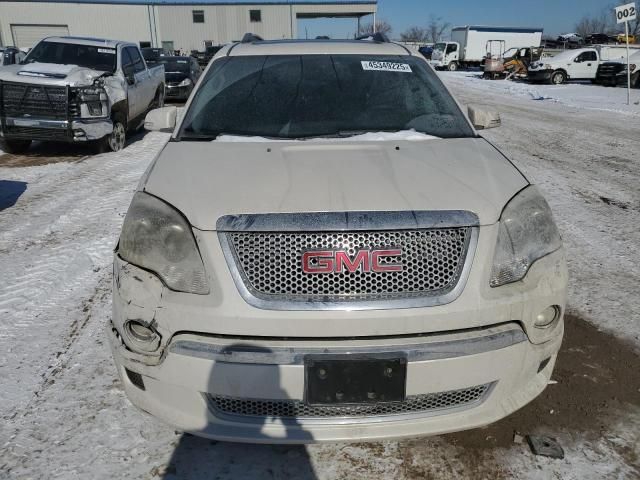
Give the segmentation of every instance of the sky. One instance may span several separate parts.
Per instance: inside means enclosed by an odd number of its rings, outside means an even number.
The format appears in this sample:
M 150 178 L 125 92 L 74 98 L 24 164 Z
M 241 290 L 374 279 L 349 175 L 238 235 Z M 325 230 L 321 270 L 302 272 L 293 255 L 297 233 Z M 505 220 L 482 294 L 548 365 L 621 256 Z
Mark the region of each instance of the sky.
M 454 26 L 472 24 L 500 26 L 543 27 L 546 33 L 555 36 L 561 33 L 573 32 L 575 25 L 584 15 L 598 13 L 613 3 L 620 4 L 627 3 L 626 0 L 545 0 L 443 0 L 436 1 L 417 0 L 378 0 L 378 18 L 386 20 L 393 26 L 393 36 L 397 37 L 402 32 L 411 26 L 425 26 L 429 20 L 429 16 L 433 14 Z M 320 20 L 302 20 L 298 22 L 299 36 L 305 38 L 305 28 L 309 39 L 319 35 L 328 35 L 334 38 L 341 38 L 352 36 L 356 29 L 356 21 L 349 19 L 324 19 Z

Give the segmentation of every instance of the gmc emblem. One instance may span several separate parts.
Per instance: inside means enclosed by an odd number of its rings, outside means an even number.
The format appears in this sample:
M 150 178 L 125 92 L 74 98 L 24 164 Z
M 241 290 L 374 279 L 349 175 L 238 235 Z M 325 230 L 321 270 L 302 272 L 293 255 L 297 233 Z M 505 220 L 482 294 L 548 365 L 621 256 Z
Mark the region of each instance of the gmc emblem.
M 347 251 L 322 250 L 318 251 L 308 251 L 303 253 L 302 258 L 302 268 L 304 273 L 311 274 L 344 273 L 343 272 L 355 273 L 359 270 L 364 273 L 379 272 L 399 272 L 403 271 L 403 265 L 399 263 L 383 263 L 383 259 L 391 257 L 401 257 L 402 253 L 401 249 L 377 249 L 375 250 L 359 250 L 354 257 L 349 256 Z

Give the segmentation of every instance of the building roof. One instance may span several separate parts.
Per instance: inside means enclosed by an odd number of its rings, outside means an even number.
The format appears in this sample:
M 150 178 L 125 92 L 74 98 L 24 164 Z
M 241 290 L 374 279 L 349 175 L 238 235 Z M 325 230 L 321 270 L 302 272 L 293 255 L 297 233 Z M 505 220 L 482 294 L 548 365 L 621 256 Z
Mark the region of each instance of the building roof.
M 216 56 L 275 55 L 299 55 L 322 54 L 348 54 L 371 55 L 415 55 L 412 51 L 399 44 L 391 42 L 377 42 L 366 40 L 270 40 L 247 43 L 235 43 L 222 49 Z
M 284 1 L 280 0 L 240 1 L 235 2 L 229 1 L 205 0 L 46 0 L 13 0 L 11 1 L 30 3 L 75 3 L 98 4 L 118 4 L 141 5 L 216 5 L 224 6 L 283 5 L 326 5 L 330 6 L 337 5 L 377 5 L 378 0 L 334 0 L 330 1 L 322 0 L 315 1 L 311 0 L 298 0 Z

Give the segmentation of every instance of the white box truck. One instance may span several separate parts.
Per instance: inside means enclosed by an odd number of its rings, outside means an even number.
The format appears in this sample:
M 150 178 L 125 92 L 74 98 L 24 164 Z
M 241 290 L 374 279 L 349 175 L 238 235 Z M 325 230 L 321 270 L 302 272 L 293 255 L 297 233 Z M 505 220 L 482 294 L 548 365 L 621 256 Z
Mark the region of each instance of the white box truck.
M 437 69 L 447 69 L 453 71 L 462 68 L 477 67 L 481 65 L 486 55 L 489 42 L 503 42 L 503 52 L 512 48 L 531 47 L 539 47 L 542 40 L 543 28 L 523 28 L 476 26 L 453 27 L 450 42 L 440 42 L 435 45 L 430 64 Z

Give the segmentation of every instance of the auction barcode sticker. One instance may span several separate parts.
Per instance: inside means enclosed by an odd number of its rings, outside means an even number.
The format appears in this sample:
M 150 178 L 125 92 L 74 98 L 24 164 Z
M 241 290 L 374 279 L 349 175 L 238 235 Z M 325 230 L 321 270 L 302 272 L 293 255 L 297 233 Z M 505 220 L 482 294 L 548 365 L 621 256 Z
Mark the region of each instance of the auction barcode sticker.
M 400 72 L 413 73 L 410 65 L 403 63 L 398 63 L 379 61 L 361 61 L 362 66 L 363 70 L 376 71 Z
M 112 54 L 116 54 L 116 50 L 114 49 L 110 49 L 98 48 L 98 52 L 101 53 Z

